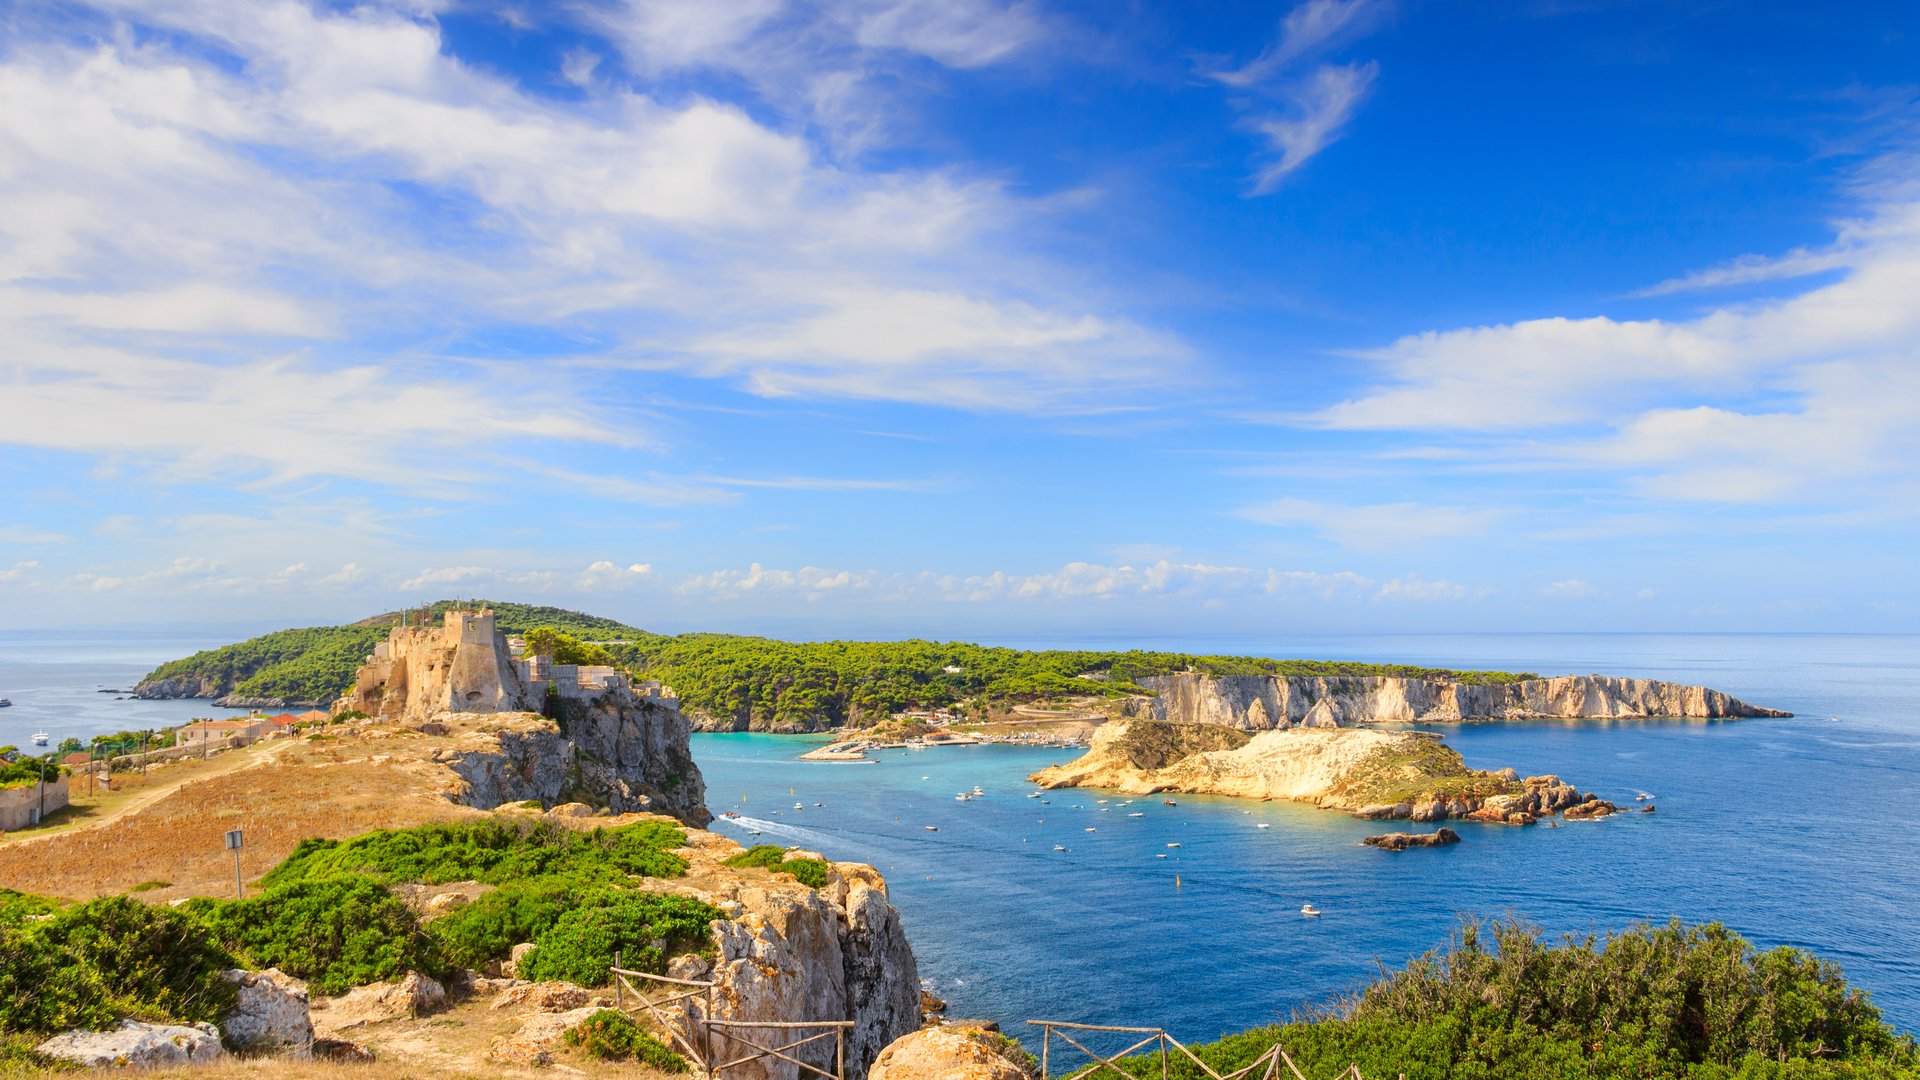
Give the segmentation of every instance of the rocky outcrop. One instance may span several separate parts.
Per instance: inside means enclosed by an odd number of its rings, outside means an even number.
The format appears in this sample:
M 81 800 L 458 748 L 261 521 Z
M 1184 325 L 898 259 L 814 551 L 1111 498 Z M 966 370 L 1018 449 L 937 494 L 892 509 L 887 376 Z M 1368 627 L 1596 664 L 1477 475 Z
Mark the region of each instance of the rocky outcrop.
M 198 675 L 144 680 L 137 684 L 131 693 L 134 698 L 149 700 L 162 700 L 188 698 L 215 698 L 228 692 L 230 682 L 227 678 L 213 675 Z
M 299 981 L 274 968 L 259 972 L 233 970 L 225 973 L 225 978 L 237 986 L 234 1006 L 221 1019 L 219 1027 L 225 1043 L 233 1049 L 250 1053 L 273 1053 L 302 1058 L 309 1056 L 314 1039 L 307 988 Z
M 317 707 L 323 704 L 320 700 L 263 696 L 245 696 L 229 694 L 215 699 L 212 703 L 216 707 L 243 709 L 267 709 L 310 708 Z
M 1038 1074 L 1029 1058 L 1012 1039 L 980 1026 L 956 1025 L 929 1028 L 910 1033 L 886 1047 L 867 1075 L 869 1080 L 1033 1080 Z
M 487 1059 L 496 1063 L 524 1067 L 545 1067 L 553 1064 L 553 1054 L 559 1048 L 567 1033 L 583 1024 L 600 1010 L 596 1007 L 583 1007 L 556 1013 L 534 1012 L 524 1017 L 519 1028 L 495 1041 L 487 1052 Z
M 1443 827 L 1433 833 L 1420 834 L 1397 832 L 1368 836 L 1362 840 L 1362 844 L 1396 852 L 1418 847 L 1441 847 L 1459 843 L 1461 839 L 1458 833 L 1451 829 Z
M 728 914 L 713 924 L 714 960 L 687 958 L 675 964 L 674 976 L 714 982 L 715 1019 L 730 1021 L 799 1022 L 853 1020 L 845 1040 L 848 1075 L 859 1076 L 889 1043 L 920 1026 L 918 969 L 897 912 L 887 898 L 884 880 L 872 867 L 851 863 L 830 863 L 826 886 L 816 890 L 773 875 L 742 876 L 696 893 Z M 747 1080 L 794 1080 L 800 1074 L 794 1065 L 768 1058 L 728 1072 Z M 803 1060 L 830 1068 L 833 1041 L 823 1040 L 795 1052 Z M 763 1044 L 777 1032 L 741 1030 L 741 1034 Z M 716 1028 L 716 1043 L 729 1044 Z
M 1252 734 L 1211 724 L 1166 724 L 1138 720 L 1108 724 L 1098 729 L 1085 756 L 1029 777 L 1043 787 L 1097 787 L 1138 795 L 1172 791 L 1306 802 L 1365 818 L 1434 821 L 1460 818 L 1521 824 L 1593 799 L 1550 775 L 1521 780 L 1512 770 L 1474 771 L 1436 734 L 1340 728 L 1268 730 Z
M 365 1026 L 424 1015 L 444 1006 L 447 1000 L 446 988 L 437 981 L 414 972 L 408 972 L 398 982 L 373 984 L 356 988 L 335 999 L 313 1002 L 312 1007 L 319 1014 L 314 1020 L 314 1026 L 319 1033 L 327 1036 Z
M 448 753 L 445 763 L 467 783 L 459 801 L 486 809 L 534 799 L 548 806 L 578 801 L 618 813 L 649 812 L 668 814 L 698 827 L 713 819 L 704 804 L 705 782 L 690 753 L 688 723 L 670 701 L 642 696 L 618 686 L 583 701 L 560 701 L 556 721 L 529 714 L 499 716 L 491 747 Z
M 1712 689 L 1653 680 L 1592 676 L 1570 676 L 1501 683 L 1467 683 L 1438 679 L 1357 676 L 1347 677 L 1215 676 L 1193 672 L 1138 679 L 1156 696 L 1130 703 L 1131 715 L 1170 723 L 1219 725 L 1252 731 L 1292 727 L 1341 727 L 1373 723 L 1493 720 L 1682 717 L 1711 718 L 1790 716 L 1783 712 L 1757 707 Z
M 174 1025 L 152 1024 L 123 1019 L 115 1029 L 101 1032 L 75 1030 L 63 1033 L 36 1046 L 38 1053 L 87 1068 L 127 1067 L 139 1069 L 168 1068 L 209 1062 L 225 1056 L 218 1030 L 211 1024 Z

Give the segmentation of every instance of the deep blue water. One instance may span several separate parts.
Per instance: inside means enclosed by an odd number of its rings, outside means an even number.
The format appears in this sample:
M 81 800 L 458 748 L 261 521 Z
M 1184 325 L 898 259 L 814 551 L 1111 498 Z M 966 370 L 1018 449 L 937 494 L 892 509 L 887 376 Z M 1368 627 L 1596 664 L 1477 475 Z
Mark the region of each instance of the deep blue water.
M 1302 806 L 1177 795 L 1178 805 L 1066 790 L 1027 800 L 1026 775 L 1071 753 L 996 746 L 888 753 L 875 765 L 801 763 L 809 739 L 743 735 L 696 736 L 694 753 L 707 777 L 710 807 L 750 815 L 763 837 L 874 864 L 886 873 L 929 986 L 961 1014 L 993 1017 L 1017 1033 L 1029 1017 L 1163 1027 L 1195 1041 L 1271 1020 L 1345 990 L 1442 942 L 1464 914 L 1517 914 L 1555 932 L 1615 929 L 1638 919 L 1720 920 L 1762 945 L 1797 944 L 1839 962 L 1903 1030 L 1920 1031 L 1920 853 L 1911 824 L 1920 796 L 1920 639 L 1912 636 L 1456 635 L 1246 639 L 1006 639 L 995 643 L 1049 648 L 1146 645 L 1191 651 L 1356 659 L 1560 673 L 1600 672 L 1698 682 L 1801 715 L 1791 720 L 1481 725 L 1440 729 L 1474 766 L 1557 773 L 1618 803 L 1651 791 L 1660 811 L 1555 829 L 1458 826 L 1466 841 L 1455 848 L 1388 854 L 1357 845 L 1375 826 Z M 119 702 L 96 688 L 125 688 L 155 664 L 229 639 L 159 631 L 69 635 L 0 631 L 0 693 L 17 704 L 0 712 L 0 743 L 171 723 L 214 712 L 205 702 Z M 960 803 L 952 795 L 979 784 L 988 797 Z M 1316 921 L 1297 915 L 1309 900 L 1326 913 Z M 749 840 L 747 829 L 723 820 L 717 827 Z
M 716 827 L 875 864 L 886 873 L 929 986 L 959 1014 L 991 1017 L 1016 1032 L 1028 1017 L 1165 1027 L 1184 1039 L 1206 1039 L 1278 1018 L 1351 988 L 1443 941 L 1464 915 L 1518 915 L 1554 932 L 1608 931 L 1642 919 L 1720 920 L 1757 943 L 1799 945 L 1840 963 L 1901 1029 L 1920 1030 L 1920 861 L 1911 828 L 1920 793 L 1920 642 L 1914 637 L 1685 636 L 1376 637 L 1289 641 L 1160 642 L 1164 647 L 1285 656 L 1332 656 L 1557 673 L 1605 672 L 1700 682 L 1800 716 L 1790 720 L 1607 722 L 1450 726 L 1439 728 L 1473 766 L 1555 773 L 1624 805 L 1639 791 L 1656 794 L 1659 811 L 1552 829 L 1458 825 L 1465 842 L 1453 848 L 1392 854 L 1358 846 L 1375 825 L 1296 805 L 1176 795 L 1178 804 L 1064 790 L 1029 800 L 1025 775 L 1072 753 L 998 746 L 889 752 L 875 765 L 797 763 L 809 740 L 759 735 L 696 736 L 695 749 L 715 812 L 733 808 L 752 820 Z M 1075 640 L 1017 642 L 1036 646 L 1134 644 Z M 978 784 L 988 797 L 960 803 L 952 795 Z M 1297 915 L 1303 901 L 1323 909 L 1317 921 Z

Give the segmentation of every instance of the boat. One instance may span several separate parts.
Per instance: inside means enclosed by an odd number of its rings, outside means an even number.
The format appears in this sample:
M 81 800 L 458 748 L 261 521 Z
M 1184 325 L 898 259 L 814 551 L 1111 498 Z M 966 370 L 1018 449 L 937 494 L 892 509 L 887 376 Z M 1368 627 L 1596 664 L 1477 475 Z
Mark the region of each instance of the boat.
M 1169 842 L 1165 845 L 1170 849 L 1179 848 L 1182 846 L 1180 842 Z
M 796 810 L 800 810 L 804 809 L 804 804 L 800 802 L 796 802 L 793 807 Z
M 730 819 L 737 819 L 741 817 L 739 813 L 731 811 L 723 812 L 722 817 Z
M 939 831 L 937 826 L 928 825 L 924 827 L 925 831 L 934 832 Z
M 1270 828 L 1270 823 L 1256 823 L 1256 829 L 1266 829 Z
M 10 699 L 0 698 L 0 708 L 9 707 L 13 704 Z
M 1304 917 L 1318 917 L 1322 912 L 1309 903 L 1301 905 L 1300 914 Z
M 970 801 L 971 796 L 965 793 L 959 793 L 954 796 L 956 801 Z
M 1179 804 L 1175 800 L 1167 799 L 1168 800 L 1163 800 L 1163 804 L 1169 806 L 1175 806 Z
M 33 733 L 31 737 L 32 744 L 38 746 L 46 746 L 49 742 L 49 736 L 43 732 Z
M 1092 833 L 1097 830 L 1093 827 L 1088 827 L 1083 830 L 1088 833 Z
M 1068 849 L 1062 845 L 1056 844 L 1053 848 L 1054 851 L 1059 852 L 1066 852 Z
M 1130 812 L 1127 816 L 1130 818 L 1139 818 L 1145 815 L 1141 812 Z
M 1156 858 L 1161 859 L 1165 859 L 1169 857 L 1165 854 L 1161 853 L 1155 855 Z
M 1026 797 L 1030 799 L 1036 799 L 1041 797 L 1041 792 L 1031 792 Z
M 975 797 L 983 797 L 985 793 L 980 786 L 976 785 L 972 788 L 970 794 Z

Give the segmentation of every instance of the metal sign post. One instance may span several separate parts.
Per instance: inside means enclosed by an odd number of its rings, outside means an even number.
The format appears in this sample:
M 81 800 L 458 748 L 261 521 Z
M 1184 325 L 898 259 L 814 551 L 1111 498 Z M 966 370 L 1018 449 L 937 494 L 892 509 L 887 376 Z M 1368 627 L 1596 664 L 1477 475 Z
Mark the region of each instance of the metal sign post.
M 244 843 L 243 831 L 239 829 L 229 831 L 225 833 L 226 848 L 234 853 L 235 867 L 236 900 L 244 899 L 240 853 Z

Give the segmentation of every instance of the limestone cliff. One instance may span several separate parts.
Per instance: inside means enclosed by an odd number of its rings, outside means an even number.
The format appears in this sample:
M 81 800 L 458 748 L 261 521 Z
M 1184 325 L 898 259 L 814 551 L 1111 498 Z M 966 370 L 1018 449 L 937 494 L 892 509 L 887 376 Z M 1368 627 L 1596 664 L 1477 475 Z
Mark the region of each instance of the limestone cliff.
M 1392 677 L 1331 677 L 1227 676 L 1183 673 L 1139 679 L 1156 696 L 1128 703 L 1132 716 L 1179 724 L 1215 724 L 1252 731 L 1291 727 L 1340 727 L 1372 723 L 1553 718 L 1778 717 L 1792 714 L 1754 706 L 1712 689 L 1653 680 L 1596 676 L 1567 676 L 1506 683 L 1473 684 L 1441 680 Z
M 444 750 L 440 759 L 466 783 L 456 797 L 462 804 L 485 809 L 534 799 L 548 805 L 575 801 L 619 813 L 648 812 L 667 814 L 693 825 L 704 825 L 713 819 L 704 804 L 704 780 L 690 753 L 687 724 L 676 709 L 617 688 L 583 702 L 566 702 L 557 721 L 528 713 L 498 714 L 481 730 L 477 745 L 471 738 Z M 442 713 L 430 728 L 445 728 L 464 718 Z
M 785 1022 L 853 1020 L 846 1042 L 848 1076 L 863 1076 L 883 1048 L 920 1025 L 920 987 L 916 962 L 896 910 L 888 899 L 885 881 L 870 865 L 830 862 L 826 886 L 816 890 L 761 870 L 734 870 L 708 861 L 739 851 L 737 844 L 712 834 L 690 834 L 694 863 L 685 891 L 721 908 L 729 918 L 713 924 L 714 961 L 675 969 L 676 976 L 715 982 L 715 1017 L 722 1020 Z M 788 1063 L 765 1059 L 727 1072 L 748 1080 L 795 1080 L 800 1070 Z M 833 1041 L 822 1040 L 795 1055 L 817 1067 L 832 1067 Z M 764 1045 L 776 1032 L 761 1030 L 739 1033 Z
M 1219 725 L 1128 721 L 1101 726 L 1082 758 L 1035 773 L 1030 780 L 1045 787 L 1095 787 L 1135 794 L 1178 792 L 1300 801 L 1369 818 L 1409 818 L 1420 821 L 1459 818 L 1518 824 L 1591 803 L 1611 807 L 1550 775 L 1521 779 L 1511 770 L 1488 772 L 1468 768 L 1459 755 L 1433 734 L 1362 729 L 1300 728 L 1246 732 Z

